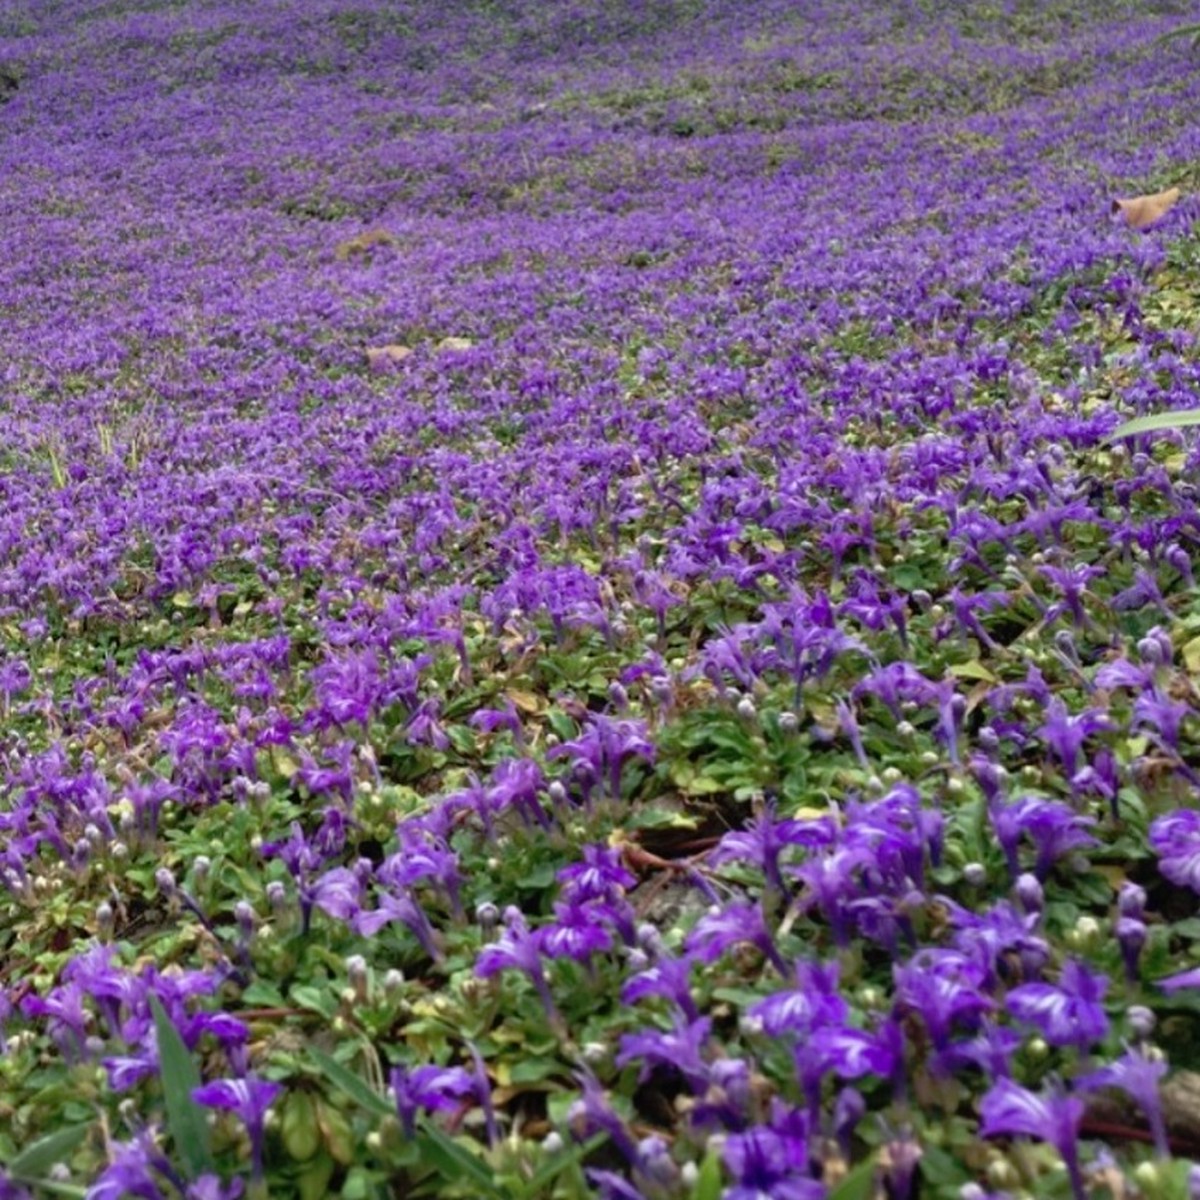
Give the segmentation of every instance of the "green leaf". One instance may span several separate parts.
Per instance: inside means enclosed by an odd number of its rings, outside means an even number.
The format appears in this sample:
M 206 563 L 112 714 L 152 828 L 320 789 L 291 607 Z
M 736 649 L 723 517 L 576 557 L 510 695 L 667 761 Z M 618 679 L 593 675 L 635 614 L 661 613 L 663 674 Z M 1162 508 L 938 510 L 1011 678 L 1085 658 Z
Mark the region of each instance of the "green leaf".
M 79 1125 L 54 1132 L 39 1139 L 13 1158 L 7 1168 L 9 1174 L 18 1179 L 28 1182 L 40 1181 L 39 1177 L 45 1174 L 55 1165 L 64 1161 L 87 1134 L 89 1125 Z
M 1165 44 L 1171 41 L 1183 38 L 1191 39 L 1194 46 L 1200 37 L 1200 24 L 1193 24 L 1179 27 L 1162 35 L 1156 40 L 1156 44 Z
M 168 1126 L 177 1152 L 190 1178 L 194 1180 L 204 1173 L 216 1171 L 209 1146 L 209 1130 L 204 1109 L 192 1099 L 192 1092 L 202 1084 L 199 1071 L 179 1033 L 156 995 L 151 995 L 150 1002 L 154 1020 Z
M 932 1185 L 947 1189 L 959 1186 L 968 1180 L 967 1173 L 956 1159 L 939 1147 L 931 1144 L 926 1144 L 922 1149 L 920 1168 L 922 1176 Z
M 64 1183 L 45 1178 L 32 1181 L 39 1191 L 48 1193 L 52 1195 L 65 1197 L 69 1200 L 85 1200 L 88 1189 L 82 1185 Z
M 706 1154 L 699 1170 L 696 1184 L 693 1194 L 693 1200 L 720 1200 L 722 1189 L 722 1177 L 719 1152 L 710 1148 Z
M 1133 419 L 1124 423 L 1111 433 L 1105 440 L 1109 442 L 1143 433 L 1180 428 L 1200 424 L 1200 409 L 1186 409 L 1161 412 Z
M 281 1007 L 287 1004 L 282 992 L 275 985 L 259 980 L 252 983 L 242 992 L 241 1002 L 250 1007 Z
M 440 1174 L 449 1181 L 469 1180 L 481 1195 L 503 1199 L 507 1194 L 494 1184 L 492 1172 L 477 1157 L 428 1121 L 422 1120 L 419 1124 L 418 1141 L 422 1149 L 422 1157 L 435 1165 Z
M 874 1184 L 877 1165 L 873 1159 L 868 1159 L 849 1172 L 828 1194 L 828 1200 L 870 1200 L 874 1193 Z
M 955 664 L 949 667 L 949 673 L 959 678 L 972 679 L 994 684 L 998 682 L 997 677 L 978 660 L 972 660 L 964 663 Z
M 394 1106 L 383 1096 L 376 1091 L 360 1076 L 326 1053 L 314 1047 L 309 1047 L 309 1055 L 317 1064 L 325 1076 L 332 1084 L 358 1103 L 362 1108 L 381 1116 L 395 1115 Z
M 557 1154 L 539 1168 L 524 1184 L 521 1189 L 521 1196 L 530 1200 L 536 1200 L 554 1181 L 563 1171 L 577 1164 L 584 1158 L 605 1143 L 607 1135 L 600 1134 L 564 1153 Z
M 329 991 L 310 984 L 298 984 L 290 989 L 290 998 L 295 1005 L 331 1019 L 336 1015 L 338 1004 L 336 998 Z

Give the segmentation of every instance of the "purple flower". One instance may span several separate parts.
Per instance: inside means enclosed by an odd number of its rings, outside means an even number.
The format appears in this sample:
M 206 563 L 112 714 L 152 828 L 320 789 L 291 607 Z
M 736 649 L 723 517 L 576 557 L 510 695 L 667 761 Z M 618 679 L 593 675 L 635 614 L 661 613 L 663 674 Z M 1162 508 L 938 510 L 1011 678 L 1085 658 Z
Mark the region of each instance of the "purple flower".
M 555 1027 L 561 1026 L 562 1022 L 553 1001 L 541 962 L 541 949 L 538 935 L 530 931 L 523 915 L 515 906 L 509 906 L 504 913 L 505 928 L 496 942 L 484 948 L 477 957 L 475 969 L 478 976 L 487 978 L 504 970 L 518 970 L 528 976 L 537 992 L 547 1016 Z
M 734 1181 L 723 1193 L 723 1200 L 821 1200 L 826 1194 L 826 1188 L 808 1174 L 806 1149 L 804 1145 L 769 1127 L 758 1127 L 728 1137 L 722 1151 L 723 1160 Z
M 983 989 L 987 972 L 978 962 L 957 951 L 940 951 L 929 949 L 919 953 L 906 965 L 893 967 L 896 1002 L 900 1008 L 921 1018 L 929 1032 L 935 1051 L 945 1052 L 957 1025 L 969 1033 L 978 1030 L 982 1017 L 996 1006 Z
M 616 719 L 594 713 L 589 720 L 589 725 L 579 737 L 552 748 L 547 755 L 549 759 L 568 757 L 575 772 L 590 782 L 606 780 L 612 800 L 620 800 L 622 767 L 630 758 L 638 758 L 653 764 L 655 757 L 655 746 L 649 739 L 646 722 L 629 719 Z
M 1088 831 L 1095 823 L 1094 818 L 1076 813 L 1070 806 L 1060 801 L 1028 796 L 1008 806 L 997 803 L 990 806 L 990 815 L 997 839 L 1004 851 L 1010 872 L 1014 878 L 1019 874 L 1018 844 L 1023 835 L 1028 836 L 1037 848 L 1034 872 L 1042 881 L 1048 876 L 1055 862 L 1073 850 L 1098 845 L 1097 839 Z
M 642 1059 L 639 1082 L 646 1082 L 654 1067 L 667 1067 L 678 1071 L 695 1093 L 702 1093 L 708 1080 L 708 1065 L 702 1054 L 709 1036 L 711 1021 L 705 1018 L 689 1022 L 677 1018 L 671 1031 L 646 1030 L 622 1036 L 615 1062 L 620 1068 Z
M 625 867 L 620 849 L 601 844 L 588 844 L 581 849 L 583 861 L 569 865 L 558 872 L 556 878 L 563 885 L 564 895 L 573 900 L 607 899 L 637 885 L 637 878 Z
M 1059 759 L 1068 778 L 1074 775 L 1078 767 L 1079 757 L 1086 739 L 1090 734 L 1114 729 L 1115 725 L 1108 715 L 1096 709 L 1088 709 L 1072 716 L 1061 699 L 1054 697 L 1046 707 L 1046 719 L 1043 725 L 1037 730 L 1037 734 Z
M 169 1161 L 156 1144 L 153 1130 L 147 1129 L 138 1133 L 131 1142 L 109 1142 L 109 1164 L 86 1192 L 85 1200 L 120 1200 L 131 1195 L 142 1200 L 164 1200 L 166 1194 L 160 1185 L 164 1179 L 175 1185 L 181 1192 L 184 1187 L 182 1180 L 177 1176 Z
M 710 912 L 699 920 L 685 940 L 685 951 L 706 963 L 714 963 L 732 946 L 744 943 L 752 944 L 763 953 L 782 975 L 787 975 L 787 965 L 779 953 L 767 928 L 759 906 L 751 902 L 735 902 Z
M 429 1112 L 457 1110 L 463 1097 L 477 1095 L 479 1081 L 476 1073 L 458 1067 L 446 1068 L 428 1065 L 409 1070 L 402 1066 L 394 1067 L 389 1076 L 389 1083 L 395 1099 L 398 1114 L 407 1137 L 415 1136 L 417 1114 L 422 1109 Z
M 982 1099 L 980 1107 L 980 1134 L 984 1137 L 1009 1136 L 1026 1136 L 1049 1143 L 1057 1150 L 1066 1165 L 1075 1200 L 1086 1200 L 1086 1192 L 1079 1167 L 1077 1141 L 1079 1128 L 1084 1114 L 1084 1103 L 1079 1099 L 1057 1090 L 1047 1095 L 1038 1095 L 1008 1079 L 1002 1079 L 996 1083 Z
M 245 1189 L 245 1181 L 237 1176 L 226 1184 L 216 1175 L 207 1173 L 199 1176 L 188 1185 L 184 1200 L 239 1200 Z
M 263 1164 L 262 1160 L 266 1111 L 283 1090 L 281 1084 L 260 1079 L 253 1075 L 237 1079 L 219 1080 L 193 1090 L 192 1099 L 199 1104 L 232 1112 L 245 1124 L 251 1142 L 252 1170 L 255 1178 L 261 1178 Z
M 1020 913 L 1010 902 L 1000 901 L 981 913 L 974 913 L 943 897 L 940 902 L 948 909 L 951 922 L 955 927 L 953 945 L 985 966 L 989 983 L 998 976 L 1011 977 L 1014 957 L 1021 973 L 1027 976 L 1037 974 L 1049 959 L 1049 947 L 1045 940 L 1034 933 L 1040 919 L 1037 912 Z
M 1166 992 L 1171 993 L 1178 990 L 1194 988 L 1200 988 L 1200 966 L 1164 978 L 1157 981 L 1159 987 Z
M 674 1003 L 689 1021 L 698 1020 L 699 1013 L 691 993 L 691 960 L 686 957 L 678 958 L 663 954 L 651 966 L 630 978 L 624 985 L 621 992 L 622 1003 L 630 1004 L 646 997 L 662 997 Z
M 550 958 L 570 958 L 578 962 L 587 962 L 593 955 L 609 951 L 612 947 L 612 934 L 603 922 L 606 906 L 602 904 L 565 904 L 557 901 L 554 906 L 555 920 L 538 929 L 535 936 L 541 953 Z
M 625 1123 L 614 1110 L 603 1087 L 590 1071 L 585 1070 L 576 1075 L 581 1087 L 581 1097 L 571 1105 L 568 1111 L 568 1121 L 575 1131 L 577 1137 L 586 1137 L 598 1132 L 607 1134 L 617 1149 L 631 1166 L 636 1166 L 640 1160 L 640 1152 Z
M 1021 1035 L 1014 1029 L 995 1025 L 986 1020 L 981 1023 L 981 1031 L 974 1037 L 951 1046 L 935 1057 L 935 1068 L 941 1071 L 957 1070 L 963 1064 L 973 1066 L 989 1079 L 1010 1078 L 1012 1071 L 1012 1057 L 1023 1041 Z
M 1147 1117 L 1158 1156 L 1166 1158 L 1169 1154 L 1169 1149 L 1159 1084 L 1169 1068 L 1165 1061 L 1148 1059 L 1142 1052 L 1126 1048 L 1125 1054 L 1114 1062 L 1077 1080 L 1077 1087 L 1086 1090 L 1114 1087 L 1124 1091 L 1137 1102 Z
M 386 891 L 378 892 L 378 909 L 358 911 L 350 920 L 351 927 L 362 936 L 371 937 L 391 921 L 399 921 L 407 927 L 431 959 L 438 962 L 442 957 L 440 935 L 433 927 L 419 902 L 405 889 L 399 894 Z
M 1150 846 L 1159 855 L 1159 870 L 1172 883 L 1200 892 L 1200 810 L 1183 809 L 1159 817 L 1150 824 L 1148 838 Z
M 849 1012 L 848 1005 L 838 992 L 838 966 L 836 962 L 827 965 L 803 961 L 796 964 L 795 972 L 796 984 L 794 988 L 776 993 L 752 1005 L 748 1011 L 750 1016 L 760 1020 L 764 1030 L 770 1037 L 780 1037 L 787 1034 L 800 1038 L 807 1037 L 815 1028 L 843 1023 Z
M 1068 960 L 1062 967 L 1059 984 L 1033 983 L 1019 986 L 1008 993 L 1005 1003 L 1009 1011 L 1020 1020 L 1034 1026 L 1052 1046 L 1075 1046 L 1082 1054 L 1107 1035 L 1109 1024 L 1102 1002 L 1109 983 L 1107 977 L 1093 972 L 1074 960 Z

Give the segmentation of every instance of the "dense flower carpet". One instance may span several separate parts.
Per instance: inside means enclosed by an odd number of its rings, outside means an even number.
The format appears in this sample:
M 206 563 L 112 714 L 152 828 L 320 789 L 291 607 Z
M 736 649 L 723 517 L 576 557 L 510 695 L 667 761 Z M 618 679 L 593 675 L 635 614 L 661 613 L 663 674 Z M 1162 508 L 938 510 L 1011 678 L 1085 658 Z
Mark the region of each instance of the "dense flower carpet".
M 197 1200 L 434 1197 L 503 1200 L 985 1200 L 1186 1200 L 1200 1182 L 1200 599 L 1200 448 L 1190 425 L 1118 434 L 1129 419 L 1196 406 L 1200 377 L 1200 51 L 1173 34 L 1200 13 L 1168 0 L 864 0 L 10 0 L 0 18 L 0 1197 Z

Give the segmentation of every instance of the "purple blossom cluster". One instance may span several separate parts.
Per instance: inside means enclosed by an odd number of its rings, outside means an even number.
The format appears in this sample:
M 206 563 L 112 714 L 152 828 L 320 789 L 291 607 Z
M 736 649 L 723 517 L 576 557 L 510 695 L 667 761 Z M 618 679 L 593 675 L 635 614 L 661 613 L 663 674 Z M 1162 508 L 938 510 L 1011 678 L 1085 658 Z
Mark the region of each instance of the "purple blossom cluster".
M 1200 892 L 1200 618 L 1193 561 L 1200 539 L 1200 453 L 1186 428 L 1109 441 L 1124 419 L 1197 403 L 1195 199 L 1138 232 L 1109 210 L 1112 197 L 1159 190 L 1200 162 L 1199 78 L 1165 1 L 1118 13 L 1092 0 L 984 6 L 730 0 L 435 6 L 385 1 L 87 5 L 0 12 L 0 198 L 6 217 L 0 418 L 0 1092 L 1 1196 L 76 1187 L 90 1197 L 476 1193 L 482 1178 L 621 1197 L 818 1198 L 857 1178 L 893 1197 L 1091 1193 L 1179 1166 L 1161 1094 L 1200 980 L 1193 893 Z M 23 1150 L 79 1126 L 50 1175 L 25 1173 Z M 1091 1115 L 1116 1094 L 1131 1114 L 1115 1134 Z M 1046 1143 L 1042 1156 L 1008 1152 L 1014 1138 Z

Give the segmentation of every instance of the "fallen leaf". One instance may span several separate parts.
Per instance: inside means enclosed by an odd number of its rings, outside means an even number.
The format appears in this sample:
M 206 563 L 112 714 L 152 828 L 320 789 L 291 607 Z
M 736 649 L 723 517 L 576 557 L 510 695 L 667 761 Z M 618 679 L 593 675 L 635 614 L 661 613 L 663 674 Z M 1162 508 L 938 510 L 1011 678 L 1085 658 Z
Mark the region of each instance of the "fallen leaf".
M 444 338 L 436 344 L 436 349 L 440 351 L 463 351 L 471 349 L 475 343 L 470 339 L 465 337 L 450 336 Z
M 376 347 L 367 347 L 366 354 L 369 366 L 378 369 L 400 362 L 410 356 L 413 352 L 409 347 L 399 344 L 388 344 Z
M 537 714 L 542 707 L 539 697 L 534 693 L 519 689 L 508 689 L 506 695 L 520 711 L 530 714 Z
M 335 250 L 335 258 L 339 261 L 345 261 L 356 255 L 364 255 L 377 246 L 391 245 L 395 244 L 395 237 L 385 229 L 374 229 L 366 231 L 338 244 Z
M 1112 213 L 1120 211 L 1129 227 L 1140 230 L 1148 227 L 1165 215 L 1179 200 L 1181 193 L 1179 187 L 1173 187 L 1162 192 L 1130 198 L 1114 199 Z

